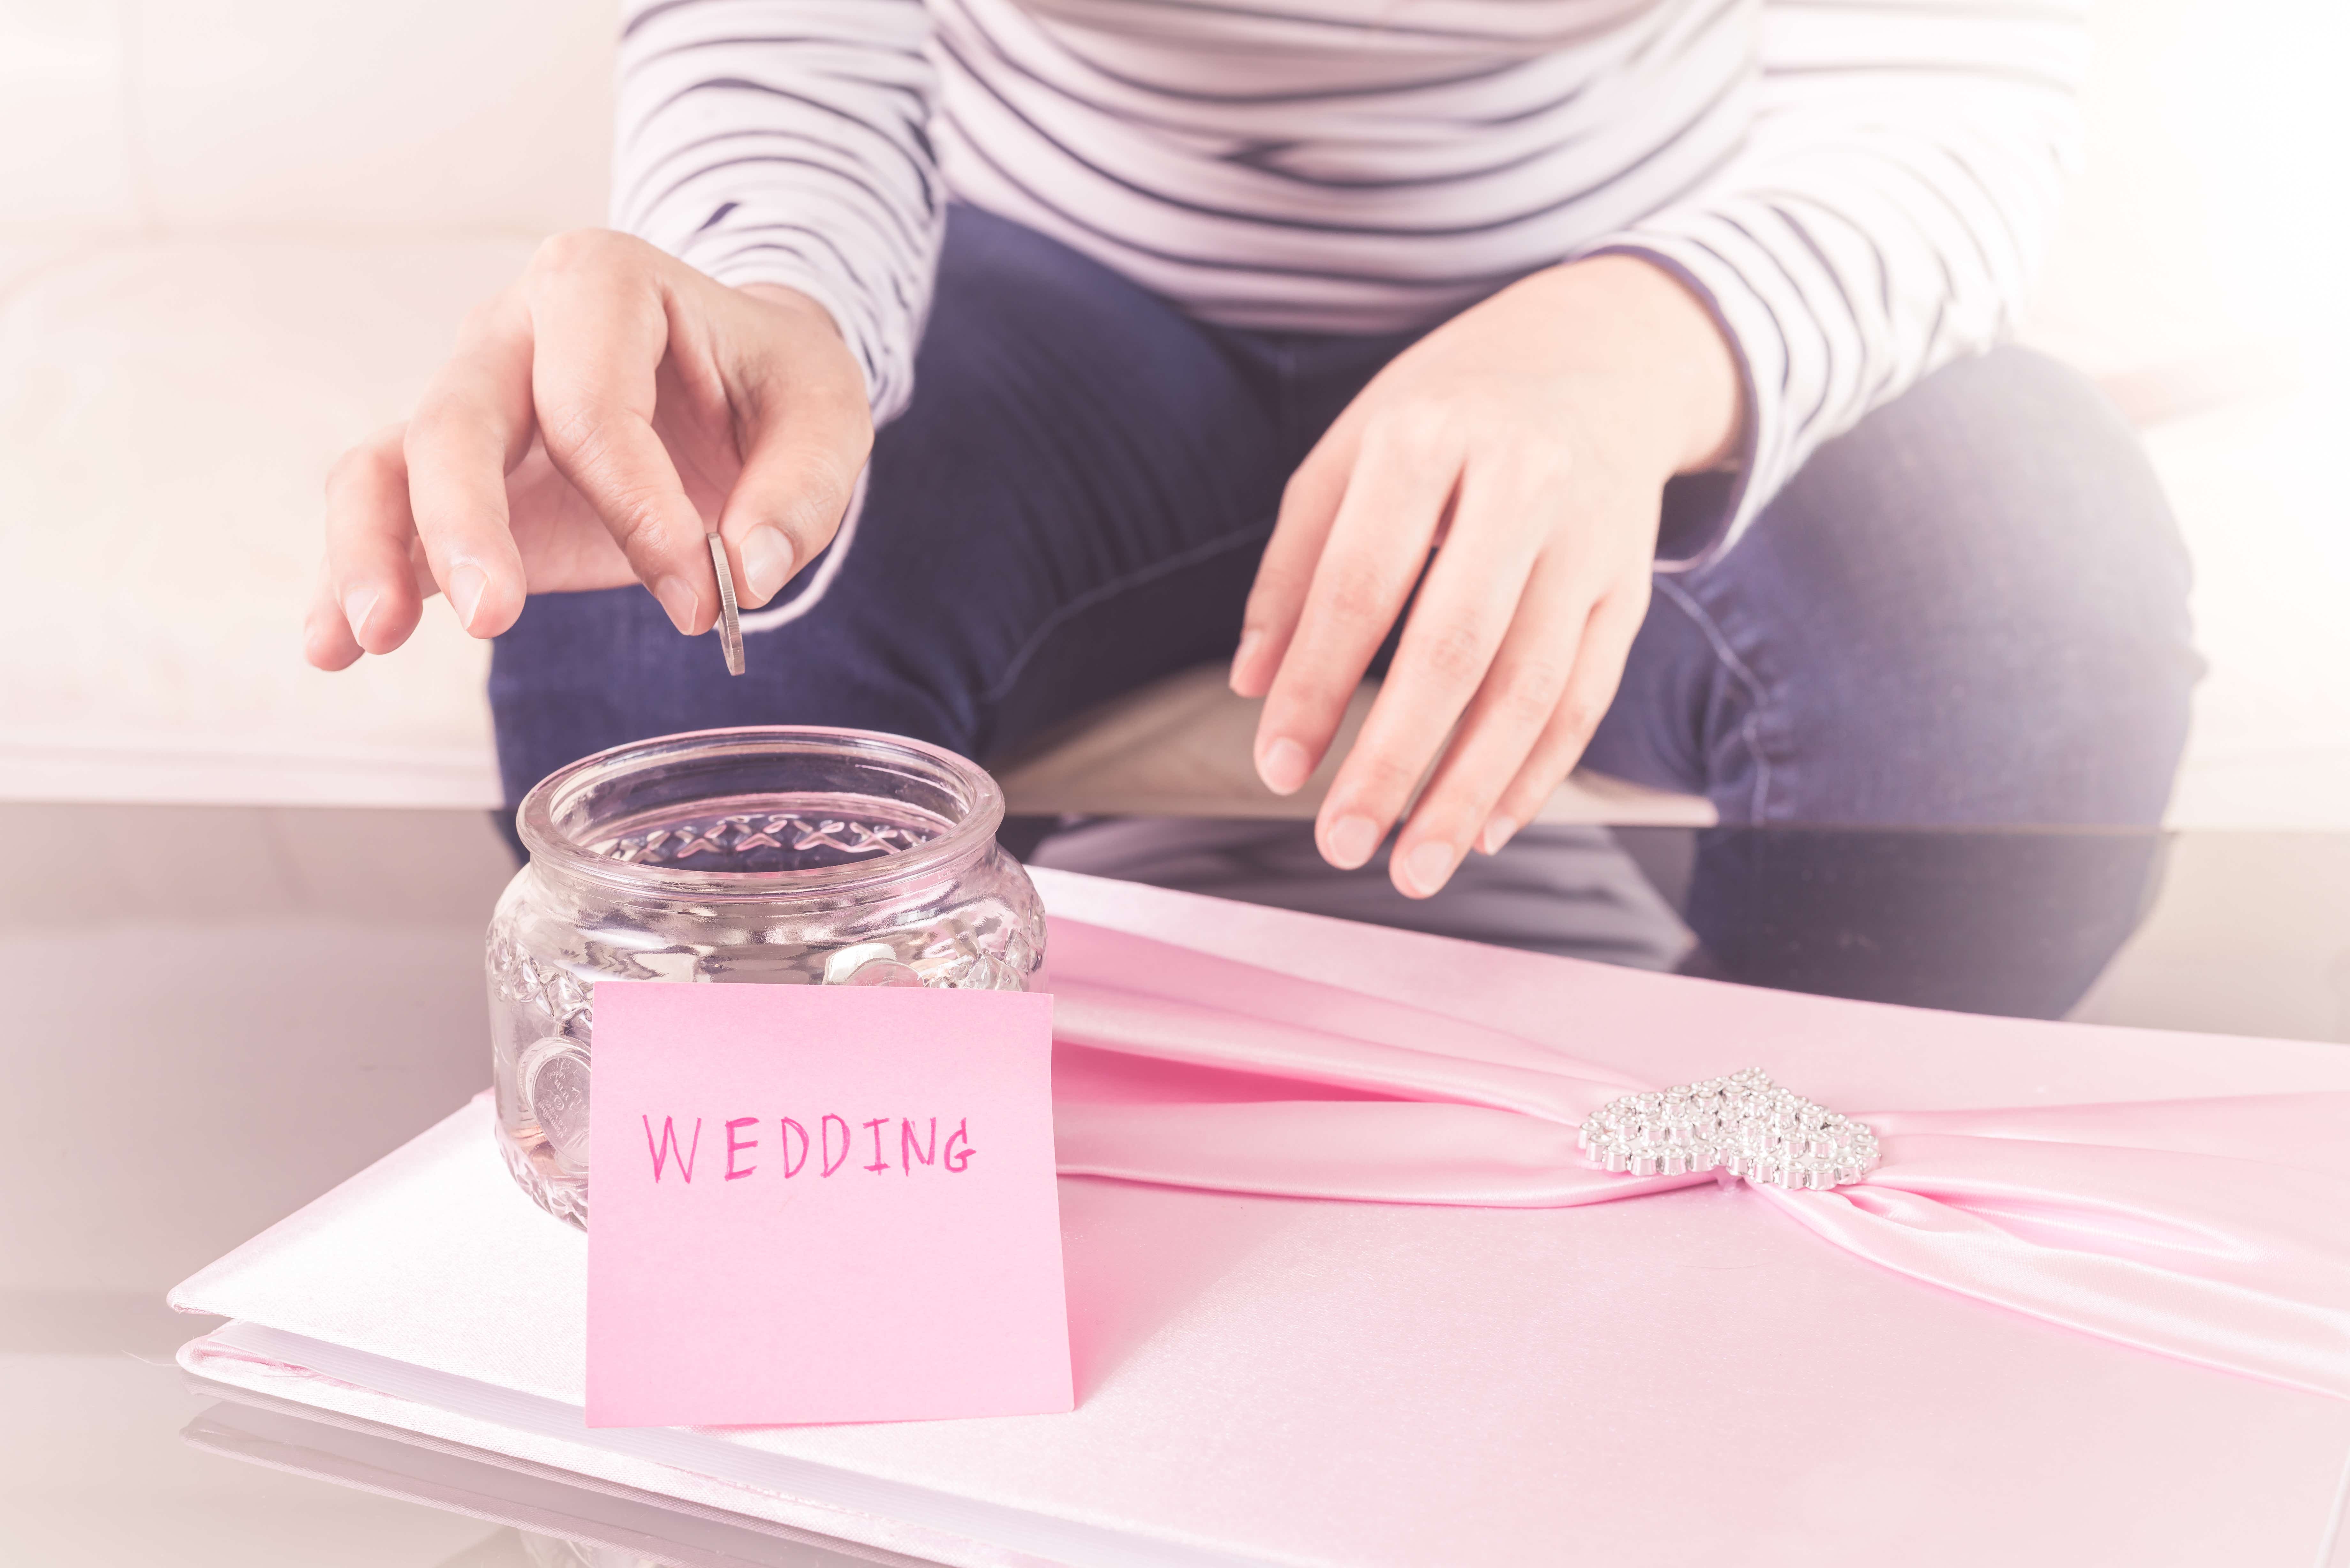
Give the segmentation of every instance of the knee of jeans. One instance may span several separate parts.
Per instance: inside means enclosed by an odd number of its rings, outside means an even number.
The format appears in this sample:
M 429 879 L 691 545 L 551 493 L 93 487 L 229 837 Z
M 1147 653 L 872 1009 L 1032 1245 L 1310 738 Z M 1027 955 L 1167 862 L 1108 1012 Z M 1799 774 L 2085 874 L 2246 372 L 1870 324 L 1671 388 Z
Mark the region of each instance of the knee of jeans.
M 2192 649 L 2187 556 L 2158 480 L 2132 430 L 2084 377 L 2035 353 L 2008 348 L 1947 368 L 1824 449 L 1755 524 L 1752 558 L 1725 557 L 1720 581 L 1692 583 L 1730 625 L 1745 625 L 1766 691 L 1761 716 L 1785 752 L 1771 817 L 1854 822 L 2140 824 L 2159 819 L 2184 740 L 2189 693 L 2202 667 Z M 1782 628 L 1758 610 L 1758 597 L 1774 600 Z

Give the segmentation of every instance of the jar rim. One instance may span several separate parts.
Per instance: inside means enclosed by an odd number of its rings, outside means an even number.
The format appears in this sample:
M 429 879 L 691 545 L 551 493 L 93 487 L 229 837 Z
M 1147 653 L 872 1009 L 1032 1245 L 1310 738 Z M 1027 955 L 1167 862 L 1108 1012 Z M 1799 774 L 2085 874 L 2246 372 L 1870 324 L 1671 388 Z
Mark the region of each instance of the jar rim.
M 586 756 L 556 770 L 527 791 L 516 811 L 516 828 L 535 864 L 621 892 L 641 895 L 782 902 L 888 889 L 952 868 L 992 846 L 1005 808 L 1001 788 L 984 768 L 956 753 L 929 742 L 886 732 L 826 726 L 764 725 L 684 732 L 623 743 Z M 561 825 L 560 815 L 588 790 L 659 763 L 704 754 L 716 757 L 729 754 L 825 755 L 858 759 L 916 773 L 957 798 L 962 809 L 944 833 L 919 846 L 873 859 L 796 870 L 714 871 L 619 859 L 592 851 Z

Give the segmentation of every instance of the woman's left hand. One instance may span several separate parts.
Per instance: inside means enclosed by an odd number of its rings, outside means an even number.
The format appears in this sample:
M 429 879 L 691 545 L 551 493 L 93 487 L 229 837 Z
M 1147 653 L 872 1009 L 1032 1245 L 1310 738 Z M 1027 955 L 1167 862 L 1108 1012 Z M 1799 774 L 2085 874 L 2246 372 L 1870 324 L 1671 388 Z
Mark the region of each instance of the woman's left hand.
M 1536 273 L 1456 317 L 1388 363 L 1341 415 L 1291 478 L 1246 609 L 1231 682 L 1241 695 L 1266 697 L 1254 750 L 1259 774 L 1276 793 L 1295 793 L 1317 765 L 1374 654 L 1419 585 L 1389 673 L 1318 815 L 1317 844 L 1332 864 L 1351 869 L 1368 861 L 1427 776 L 1391 857 L 1391 879 L 1407 897 L 1428 897 L 1444 885 L 1469 847 L 1495 852 L 1570 771 L 1610 703 L 1647 607 L 1662 488 L 1669 476 L 1715 463 L 1739 430 L 1739 374 L 1730 348 L 1706 308 L 1669 274 L 1636 255 L 1608 254 Z

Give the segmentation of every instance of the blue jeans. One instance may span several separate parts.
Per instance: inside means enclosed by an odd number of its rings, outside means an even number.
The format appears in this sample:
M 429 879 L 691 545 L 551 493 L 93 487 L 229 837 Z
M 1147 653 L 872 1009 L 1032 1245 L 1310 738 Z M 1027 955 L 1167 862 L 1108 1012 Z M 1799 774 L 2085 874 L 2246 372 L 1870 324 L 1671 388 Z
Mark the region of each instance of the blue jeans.
M 1326 337 L 1209 327 L 1093 262 L 1012 223 L 963 208 L 952 213 L 912 407 L 879 436 L 855 528 L 777 602 L 796 618 L 749 633 L 749 675 L 729 679 L 707 640 L 681 639 L 639 588 L 536 597 L 497 645 L 490 681 L 508 798 L 585 753 L 654 733 L 766 722 L 842 724 L 920 737 L 986 759 L 1091 706 L 1187 665 L 1228 658 L 1284 482 L 1335 415 L 1410 336 Z M 1662 575 L 1614 704 L 1586 760 L 1630 779 L 1711 796 L 1725 829 L 1707 836 L 1697 856 L 1688 919 L 1727 972 L 1773 982 L 1871 994 L 1866 977 L 1777 972 L 1757 947 L 1785 946 L 1786 924 L 1880 918 L 1866 911 L 1914 904 L 1896 877 L 1849 909 L 1802 915 L 1789 889 L 1820 880 L 1782 862 L 1834 836 L 1787 839 L 1742 828 L 2143 828 L 2159 821 L 2199 667 L 2189 645 L 2187 561 L 2154 476 L 2116 411 L 2076 373 L 2020 348 L 1967 359 L 1937 372 L 1822 449 L 1737 545 L 1711 565 Z M 1721 482 L 1676 480 L 1667 496 L 1669 556 L 1719 504 Z M 2126 933 L 2145 884 L 2098 896 L 2126 909 Z M 1852 946 L 1821 929 L 1795 932 L 1808 950 Z

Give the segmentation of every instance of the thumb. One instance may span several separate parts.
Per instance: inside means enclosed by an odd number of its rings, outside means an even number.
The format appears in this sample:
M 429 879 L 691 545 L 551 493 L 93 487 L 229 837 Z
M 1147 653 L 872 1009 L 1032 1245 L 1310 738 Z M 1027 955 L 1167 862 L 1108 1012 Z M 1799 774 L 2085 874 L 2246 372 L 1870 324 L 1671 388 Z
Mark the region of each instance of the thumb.
M 740 472 L 721 513 L 718 532 L 727 550 L 741 600 L 748 608 L 765 605 L 832 541 L 850 504 L 871 447 L 872 430 L 861 377 L 827 324 L 824 331 L 838 366 L 822 364 L 826 345 L 817 343 L 813 355 L 800 358 L 801 373 L 783 372 L 787 380 L 747 400 L 746 446 Z

